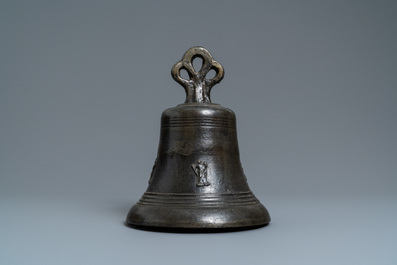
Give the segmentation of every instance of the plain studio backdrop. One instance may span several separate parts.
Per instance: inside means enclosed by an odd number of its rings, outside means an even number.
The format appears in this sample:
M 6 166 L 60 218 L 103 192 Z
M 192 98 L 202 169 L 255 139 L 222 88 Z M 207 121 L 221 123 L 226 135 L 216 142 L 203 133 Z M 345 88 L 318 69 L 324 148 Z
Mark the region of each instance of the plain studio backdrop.
M 0 1 L 0 264 L 214 264 L 396 264 L 397 258 L 397 103 L 397 7 L 396 1 Z M 124 226 L 124 220 L 129 209 L 145 191 L 158 147 L 161 111 L 184 102 L 185 90 L 170 77 L 171 68 L 191 46 L 204 46 L 225 69 L 225 79 L 212 89 L 212 101 L 236 112 L 241 161 L 252 191 L 268 209 L 273 222 L 265 228 L 243 232 L 216 234 L 173 234 L 139 231 Z

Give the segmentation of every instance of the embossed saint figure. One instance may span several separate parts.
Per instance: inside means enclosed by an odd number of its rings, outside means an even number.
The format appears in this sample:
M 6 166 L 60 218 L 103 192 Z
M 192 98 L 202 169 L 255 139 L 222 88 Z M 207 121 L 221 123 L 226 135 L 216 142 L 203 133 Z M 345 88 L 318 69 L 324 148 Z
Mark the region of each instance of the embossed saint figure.
M 192 164 L 191 166 L 197 178 L 196 182 L 196 186 L 200 187 L 203 186 L 209 186 L 210 184 L 207 179 L 207 170 L 208 166 L 207 162 L 199 160 L 198 160 L 196 164 Z

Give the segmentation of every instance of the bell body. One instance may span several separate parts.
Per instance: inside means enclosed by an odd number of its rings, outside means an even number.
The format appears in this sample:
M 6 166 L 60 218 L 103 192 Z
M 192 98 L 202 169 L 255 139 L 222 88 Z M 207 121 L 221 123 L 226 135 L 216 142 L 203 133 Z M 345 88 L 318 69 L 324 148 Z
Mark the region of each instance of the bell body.
M 267 225 L 270 221 L 270 216 L 266 209 L 253 194 L 249 187 L 241 165 L 237 138 L 235 114 L 230 110 L 219 105 L 211 103 L 210 94 L 212 87 L 223 79 L 224 70 L 221 64 L 214 60 L 211 54 L 203 47 L 191 47 L 184 55 L 181 60 L 174 65 L 171 71 L 172 78 L 185 88 L 186 96 L 185 103 L 164 111 L 161 118 L 161 126 L 160 139 L 157 157 L 150 178 L 148 188 L 141 198 L 130 210 L 127 216 L 126 224 L 139 228 L 154 230 L 164 230 L 215 231 L 225 229 L 234 230 L 252 228 Z M 197 71 L 193 65 L 193 60 L 198 57 L 202 58 L 202 67 Z M 180 74 L 181 70 L 187 71 L 189 79 L 182 78 Z M 205 76 L 212 70 L 216 72 L 215 76 L 210 79 Z
M 266 209 L 253 194 L 249 187 L 241 165 L 237 138 L 235 114 L 230 110 L 217 104 L 209 103 L 186 103 L 166 110 L 162 113 L 160 140 L 157 157 L 150 178 L 148 188 L 141 198 L 130 210 L 127 217 L 127 224 L 138 227 L 155 228 L 196 229 L 248 228 L 266 225 L 270 222 L 270 216 Z

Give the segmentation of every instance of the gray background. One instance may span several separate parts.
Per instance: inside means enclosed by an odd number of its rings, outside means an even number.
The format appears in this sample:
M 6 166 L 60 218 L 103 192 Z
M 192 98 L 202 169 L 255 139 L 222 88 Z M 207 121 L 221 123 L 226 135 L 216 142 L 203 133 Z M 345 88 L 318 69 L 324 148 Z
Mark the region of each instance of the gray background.
M 335 264 L 396 264 L 397 168 L 397 1 L 388 1 L 0 1 L 0 264 Z M 170 69 L 189 47 L 205 46 L 225 68 L 225 79 L 213 89 L 212 100 L 236 112 L 241 159 L 251 188 L 270 211 L 273 223 L 263 229 L 241 232 L 217 234 L 173 234 L 139 231 L 123 226 L 124 219 L 129 209 L 144 192 L 157 151 L 161 111 L 184 102 L 184 90 L 170 77 Z

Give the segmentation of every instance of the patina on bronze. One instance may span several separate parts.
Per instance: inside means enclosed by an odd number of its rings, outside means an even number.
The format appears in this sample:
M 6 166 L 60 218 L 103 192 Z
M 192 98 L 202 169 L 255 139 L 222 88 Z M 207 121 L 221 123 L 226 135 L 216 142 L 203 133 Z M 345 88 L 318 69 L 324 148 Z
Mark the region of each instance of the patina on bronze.
M 223 79 L 224 73 L 222 65 L 215 61 L 210 53 L 203 47 L 193 47 L 186 52 L 181 60 L 173 66 L 171 73 L 174 80 L 183 86 L 186 92 L 186 99 L 185 103 L 164 111 L 161 118 L 161 126 L 160 141 L 157 156 L 150 176 L 148 188 L 141 198 L 130 210 L 126 221 L 128 225 L 138 228 L 153 230 L 182 231 L 215 231 L 249 229 L 266 225 L 270 222 L 269 213 L 254 195 L 250 189 L 240 161 L 236 129 L 236 119 L 233 111 L 211 102 L 210 95 L 211 88 Z M 199 56 L 203 62 L 201 69 L 195 70 L 193 64 L 193 60 Z M 190 80 L 182 78 L 180 74 L 181 70 L 187 71 Z M 214 70 L 216 74 L 212 79 L 205 79 L 210 70 Z

